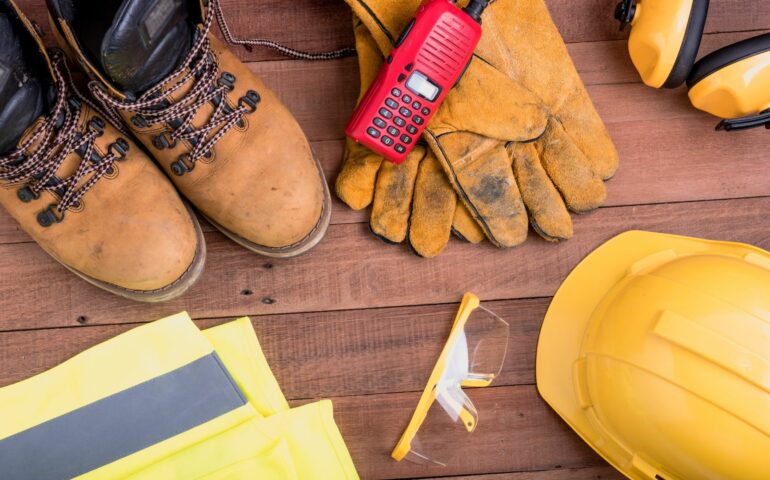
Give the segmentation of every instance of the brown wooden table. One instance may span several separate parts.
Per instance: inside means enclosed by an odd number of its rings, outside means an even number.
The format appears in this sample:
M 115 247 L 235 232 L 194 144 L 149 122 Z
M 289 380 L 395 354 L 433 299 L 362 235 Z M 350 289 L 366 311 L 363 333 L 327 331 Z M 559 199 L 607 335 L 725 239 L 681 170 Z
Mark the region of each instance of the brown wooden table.
M 714 132 L 715 119 L 690 108 L 685 91 L 655 91 L 641 85 L 626 53 L 626 43 L 611 16 L 616 0 L 547 0 L 584 81 L 620 152 L 621 170 L 610 183 L 607 207 L 575 219 L 575 239 L 553 246 L 532 235 L 524 246 L 506 251 L 452 241 L 443 256 L 433 260 L 418 259 L 404 246 L 387 246 L 368 233 L 366 212 L 353 212 L 337 201 L 327 237 L 312 253 L 290 260 L 271 260 L 247 253 L 205 224 L 209 263 L 200 282 L 183 298 L 160 305 L 143 305 L 120 299 L 86 284 L 48 257 L 4 212 L 0 212 L 0 385 L 6 385 L 48 369 L 84 349 L 140 324 L 186 309 L 203 328 L 250 314 L 270 363 L 287 397 L 296 405 L 323 397 L 333 398 L 337 420 L 362 478 L 458 477 L 530 480 L 622 478 L 596 455 L 540 400 L 534 385 L 534 362 L 538 331 L 550 297 L 571 268 L 598 244 L 627 229 L 642 229 L 745 242 L 770 248 L 770 133 L 763 129 L 734 135 Z M 510 323 L 512 335 L 505 367 L 494 387 L 469 393 L 480 412 L 480 428 L 461 456 L 447 468 L 430 468 L 392 461 L 388 455 L 409 418 L 450 327 L 456 304 L 465 290 L 475 292 Z M 358 89 L 356 59 L 311 63 L 284 59 L 262 49 L 237 52 L 277 91 L 304 127 L 332 182 L 343 152 L 343 127 L 354 105 Z M 222 0 L 234 32 L 241 37 L 269 37 L 299 48 L 322 50 L 351 45 L 350 16 L 342 0 Z M 702 51 L 770 29 L 770 2 L 713 0 Z M 24 0 L 21 7 L 42 25 L 46 24 L 43 0 Z

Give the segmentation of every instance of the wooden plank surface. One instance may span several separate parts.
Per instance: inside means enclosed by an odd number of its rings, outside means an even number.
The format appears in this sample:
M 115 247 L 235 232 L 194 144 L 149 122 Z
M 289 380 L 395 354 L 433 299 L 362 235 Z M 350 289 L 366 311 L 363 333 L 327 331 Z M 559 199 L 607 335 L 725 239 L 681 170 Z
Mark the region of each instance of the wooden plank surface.
M 616 0 L 546 0 L 575 63 L 618 148 L 622 167 L 609 186 L 607 207 L 575 219 L 575 239 L 555 246 L 533 236 L 520 248 L 504 251 L 452 241 L 443 256 L 430 261 L 416 258 L 403 246 L 388 246 L 368 235 L 367 212 L 353 212 L 335 200 L 332 226 L 322 245 L 303 257 L 287 260 L 264 259 L 238 248 L 204 222 L 210 257 L 202 280 L 183 298 L 161 305 L 140 305 L 119 299 L 83 283 L 44 254 L 4 211 L 0 215 L 0 383 L 5 386 L 55 366 L 78 352 L 140 324 L 186 308 L 203 328 L 249 314 L 280 385 L 294 406 L 322 397 L 334 399 L 335 416 L 363 478 L 443 477 L 500 480 L 622 479 L 581 441 L 538 396 L 533 378 L 537 335 L 551 296 L 570 269 L 595 247 L 620 232 L 635 228 L 746 242 L 768 249 L 770 241 L 763 224 L 770 207 L 770 169 L 766 168 L 770 137 L 765 130 L 728 135 L 712 131 L 716 120 L 690 108 L 684 89 L 657 91 L 643 87 L 627 56 L 625 36 L 610 17 Z M 475 291 L 511 324 L 511 339 L 504 367 L 494 387 L 468 393 L 482 414 L 480 428 L 448 468 L 428 468 L 390 461 L 389 452 L 404 427 L 447 334 L 456 302 L 468 290 Z M 262 48 L 250 52 L 235 50 L 279 95 L 302 124 L 332 184 L 343 155 L 343 128 L 359 92 L 355 58 L 319 63 L 288 60 Z M 269 37 L 297 48 L 320 51 L 352 45 L 349 11 L 342 0 L 222 0 L 224 11 L 238 37 Z M 770 2 L 712 1 L 702 52 L 770 30 Z M 22 0 L 21 6 L 47 30 L 43 1 Z

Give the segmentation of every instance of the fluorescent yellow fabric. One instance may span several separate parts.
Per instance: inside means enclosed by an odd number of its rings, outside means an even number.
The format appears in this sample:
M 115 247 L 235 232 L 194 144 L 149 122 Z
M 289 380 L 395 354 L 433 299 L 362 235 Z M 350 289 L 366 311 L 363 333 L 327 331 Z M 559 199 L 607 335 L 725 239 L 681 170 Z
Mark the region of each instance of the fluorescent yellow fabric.
M 323 401 L 290 409 L 266 361 L 249 319 L 244 318 L 201 332 L 185 312 L 132 330 L 82 353 L 46 372 L 14 385 L 0 389 L 0 460 L 2 456 L 3 440 L 53 419 L 80 411 L 98 401 L 141 385 L 152 385 L 159 376 L 183 369 L 191 363 L 215 354 L 219 366 L 229 374 L 231 381 L 225 383 L 231 393 L 238 386 L 246 403 L 203 423 L 76 477 L 80 480 L 109 479 L 294 479 L 358 479 L 350 456 L 334 421 L 331 402 Z M 186 405 L 178 406 L 182 412 Z
M 186 313 L 180 313 L 153 323 L 150 328 L 139 327 L 81 353 L 60 365 L 33 378 L 0 389 L 0 411 L 14 412 L 14 415 L 3 415 L 0 424 L 0 440 L 11 435 L 133 386 L 144 381 L 171 371 L 212 352 L 213 348 L 200 333 Z M 167 348 L 167 343 L 173 339 L 174 343 L 182 345 L 186 348 Z
M 261 419 L 254 418 L 205 442 L 193 445 L 175 455 L 124 478 L 136 480 L 207 478 L 244 461 L 260 463 L 262 458 L 270 458 L 258 472 L 277 472 L 290 471 L 289 464 L 299 479 L 354 479 L 358 478 L 341 436 L 334 422 L 331 401 L 324 400 Z M 282 453 L 273 451 L 276 442 L 284 442 L 287 450 Z M 251 472 L 247 476 L 230 478 L 247 480 L 264 478 Z M 216 464 L 210 461 L 217 458 Z
M 208 329 L 202 332 L 211 343 L 227 369 L 233 376 L 252 406 L 263 416 L 269 416 L 282 411 L 288 410 L 289 406 L 273 374 L 268 365 L 249 319 L 245 317 L 222 325 Z

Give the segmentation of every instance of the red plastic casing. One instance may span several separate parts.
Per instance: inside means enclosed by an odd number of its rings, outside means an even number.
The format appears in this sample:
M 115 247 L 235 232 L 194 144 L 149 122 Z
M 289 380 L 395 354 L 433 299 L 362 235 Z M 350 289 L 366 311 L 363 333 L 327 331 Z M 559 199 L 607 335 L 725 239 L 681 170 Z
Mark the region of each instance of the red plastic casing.
M 451 88 L 457 83 L 466 68 L 481 37 L 481 26 L 468 15 L 449 0 L 426 0 L 420 7 L 415 17 L 403 32 L 394 49 L 354 113 L 345 130 L 346 135 L 396 164 L 403 163 Z M 427 90 L 435 92 L 434 86 L 440 89 L 434 99 L 422 96 L 406 86 L 420 77 L 411 78 L 416 72 L 428 78 L 430 85 L 419 81 Z

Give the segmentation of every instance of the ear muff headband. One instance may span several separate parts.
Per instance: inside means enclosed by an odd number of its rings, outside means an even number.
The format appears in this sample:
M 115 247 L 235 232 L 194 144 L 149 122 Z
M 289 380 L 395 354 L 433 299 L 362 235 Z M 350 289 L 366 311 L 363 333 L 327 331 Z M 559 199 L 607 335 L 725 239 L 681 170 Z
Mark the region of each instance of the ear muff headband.
M 734 121 L 724 122 L 721 127 L 728 130 L 735 130 L 770 124 L 770 63 L 770 33 L 729 45 L 708 55 L 695 65 L 688 81 L 690 99 L 695 107 L 722 118 L 731 119 L 741 119 Z
M 626 13 L 626 19 L 633 14 L 631 22 L 633 28 L 629 41 L 629 52 L 633 62 L 645 84 L 655 88 L 671 88 L 679 86 L 685 81 L 697 54 L 709 6 L 709 0 L 644 0 L 634 5 L 632 1 L 626 0 L 618 8 L 618 13 Z

